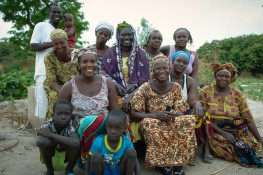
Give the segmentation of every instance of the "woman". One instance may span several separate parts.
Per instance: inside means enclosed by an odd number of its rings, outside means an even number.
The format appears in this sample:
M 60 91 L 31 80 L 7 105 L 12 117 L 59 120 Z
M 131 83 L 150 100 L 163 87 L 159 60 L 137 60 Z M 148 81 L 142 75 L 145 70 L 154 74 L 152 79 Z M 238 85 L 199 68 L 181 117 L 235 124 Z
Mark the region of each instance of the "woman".
M 124 97 L 128 94 L 132 93 L 135 89 L 145 82 L 149 81 L 149 64 L 145 52 L 139 47 L 137 43 L 136 34 L 134 28 L 129 24 L 125 22 L 118 24 L 116 31 L 116 45 L 108 49 L 105 54 L 103 58 L 102 65 L 102 71 L 109 76 L 110 76 L 115 84 L 119 97 Z M 121 104 L 123 99 L 118 102 Z
M 114 33 L 114 29 L 112 25 L 105 21 L 101 21 L 96 27 L 95 30 L 96 40 L 96 44 L 92 45 L 87 47 L 88 49 L 94 51 L 96 54 L 97 52 L 97 58 L 98 68 L 96 72 L 98 74 L 102 73 L 101 72 L 101 69 L 102 59 L 105 53 L 109 47 L 106 44 L 109 39 L 111 39 L 111 38 Z
M 48 108 L 45 120 L 50 120 L 53 116 L 53 108 L 54 104 L 57 100 L 57 98 L 62 86 L 69 80 L 70 80 L 73 75 L 77 75 L 78 73 L 75 63 L 71 62 L 71 52 L 74 50 L 68 46 L 68 39 L 67 35 L 64 30 L 58 29 L 57 29 L 51 33 L 51 39 L 54 47 L 46 56 L 44 60 L 45 65 L 46 69 L 46 74 L 47 78 L 44 82 L 44 88 L 47 94 L 48 100 Z
M 112 81 L 108 79 L 102 75 L 97 75 L 96 72 L 98 67 L 96 54 L 88 49 L 82 48 L 82 49 L 74 51 L 74 60 L 77 60 L 78 64 L 78 68 L 80 75 L 69 81 L 63 86 L 59 95 L 58 99 L 63 100 L 70 101 L 73 106 L 73 114 L 76 116 L 75 121 L 78 121 L 79 117 L 80 116 L 84 117 L 80 119 L 78 124 L 79 126 L 77 130 L 82 140 L 80 144 L 82 157 L 86 158 L 92 142 L 96 135 L 106 133 L 105 124 L 106 116 L 109 111 L 117 108 L 117 96 L 116 89 Z
M 196 52 L 195 51 L 191 51 L 186 48 L 188 41 L 191 45 L 193 41 L 191 34 L 186 28 L 178 28 L 174 33 L 173 38 L 175 42 L 175 45 L 168 45 L 161 47 L 160 51 L 169 58 L 170 61 L 171 61 L 172 56 L 175 52 L 180 51 L 185 51 L 189 53 L 191 55 L 190 59 L 190 63 L 188 65 L 186 70 L 185 71 L 186 74 L 190 76 L 198 83 L 198 57 Z M 172 68 L 172 62 L 170 62 L 170 65 L 171 70 Z
M 159 30 L 154 29 L 150 29 L 146 34 L 145 38 L 143 42 L 142 47 L 146 52 L 146 56 L 147 56 L 150 68 L 149 68 L 151 71 L 152 67 L 152 63 L 155 57 L 159 55 L 163 55 L 164 54 L 160 52 L 160 47 L 162 43 L 163 39 L 162 35 Z
M 130 103 L 132 108 L 130 117 L 132 121 L 140 122 L 139 128 L 142 133 L 146 146 L 145 166 L 149 168 L 159 167 L 163 174 L 168 174 L 173 172 L 182 175 L 184 174 L 182 166 L 194 162 L 195 158 L 196 141 L 195 134 L 195 117 L 192 115 L 183 115 L 186 110 L 188 110 L 188 105 L 183 98 L 181 87 L 178 83 L 170 82 L 168 79 L 170 72 L 168 58 L 164 56 L 157 59 L 153 62 L 153 75 L 154 79 L 149 82 L 143 84 L 135 93 L 133 98 Z
M 213 154 L 226 160 L 231 161 L 235 161 L 245 166 L 255 165 L 262 166 L 255 155 L 251 150 L 254 149 L 258 153 L 262 150 L 263 140 L 257 129 L 251 112 L 249 108 L 244 95 L 240 91 L 233 87 L 228 86 L 235 81 L 237 77 L 237 72 L 235 67 L 230 63 L 225 64 L 212 64 L 211 69 L 214 73 L 215 81 L 215 85 L 208 85 L 200 90 L 199 99 L 203 107 L 210 115 L 212 128 L 214 133 L 206 145 L 204 155 L 211 155 L 209 148 L 209 146 Z M 240 154 L 245 150 L 248 152 L 244 155 L 246 156 Z M 247 156 L 251 155 L 251 157 Z

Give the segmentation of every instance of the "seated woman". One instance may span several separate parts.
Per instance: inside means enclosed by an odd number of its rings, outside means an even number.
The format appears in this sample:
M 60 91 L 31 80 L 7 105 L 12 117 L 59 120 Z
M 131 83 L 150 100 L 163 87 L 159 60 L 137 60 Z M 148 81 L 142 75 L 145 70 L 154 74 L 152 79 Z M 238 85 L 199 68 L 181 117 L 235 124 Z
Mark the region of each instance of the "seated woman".
M 178 28 L 174 33 L 173 38 L 175 42 L 175 45 L 170 45 L 162 46 L 160 50 L 161 52 L 169 58 L 170 62 L 170 67 L 172 70 L 172 62 L 171 62 L 173 54 L 177 52 L 178 51 L 184 51 L 188 52 L 191 56 L 190 58 L 190 62 L 187 67 L 185 71 L 186 74 L 190 76 L 198 83 L 198 57 L 196 52 L 194 51 L 189 50 L 186 48 L 188 41 L 191 45 L 193 41 L 190 31 L 185 28 Z
M 124 97 L 133 92 L 138 87 L 149 80 L 149 64 L 144 50 L 140 49 L 138 45 L 135 31 L 133 27 L 129 24 L 125 22 L 118 24 L 116 32 L 116 45 L 108 49 L 105 54 L 103 58 L 102 65 L 102 70 L 104 74 L 111 77 L 116 87 L 119 97 Z M 121 105 L 124 98 L 119 98 L 119 104 Z
M 195 158 L 196 141 L 195 134 L 195 116 L 191 115 L 184 115 L 184 112 L 188 110 L 189 107 L 183 98 L 181 87 L 178 83 L 170 82 L 168 78 L 170 74 L 169 64 L 167 57 L 164 56 L 157 59 L 153 62 L 153 75 L 154 79 L 149 82 L 143 84 L 135 93 L 131 101 L 131 113 L 130 117 L 132 121 L 140 122 L 139 128 L 146 144 L 146 148 L 145 166 L 149 168 L 159 167 L 163 174 L 168 174 L 173 172 L 182 175 L 184 174 L 182 166 L 194 162 Z
M 102 59 L 105 53 L 109 47 L 106 44 L 109 39 L 111 39 L 111 38 L 114 33 L 114 28 L 112 25 L 105 21 L 102 21 L 96 26 L 95 31 L 96 39 L 96 43 L 93 45 L 87 47 L 87 49 L 94 51 L 96 54 L 97 52 L 97 58 L 98 68 L 96 72 L 98 74 L 99 74 L 101 73 L 101 69 Z
M 148 59 L 149 64 L 150 68 L 149 66 L 150 72 L 152 68 L 152 63 L 155 57 L 159 55 L 163 55 L 164 54 L 160 52 L 160 47 L 162 43 L 163 39 L 162 35 L 159 30 L 154 29 L 150 29 L 146 34 L 143 42 L 142 47 L 146 52 L 146 55 Z
M 81 148 L 81 153 L 84 158 L 86 158 L 92 142 L 96 135 L 104 134 L 106 133 L 105 124 L 106 116 L 110 110 L 118 108 L 117 101 L 117 94 L 116 89 L 112 81 L 104 76 L 96 74 L 97 68 L 98 67 L 96 54 L 88 49 L 82 48 L 83 49 L 75 50 L 73 53 L 74 60 L 77 60 L 78 64 L 78 68 L 80 75 L 69 81 L 63 86 L 59 94 L 58 100 L 65 100 L 71 102 L 73 106 L 73 113 L 76 117 L 75 120 L 79 126 L 77 130 L 80 136 L 81 140 L 80 146 Z M 79 121 L 79 116 L 83 117 Z
M 70 80 L 73 75 L 77 75 L 78 73 L 75 63 L 71 62 L 71 52 L 74 50 L 68 46 L 68 39 L 67 35 L 64 30 L 58 29 L 57 29 L 50 34 L 51 38 L 54 48 L 46 55 L 44 60 L 46 71 L 46 79 L 44 82 L 44 88 L 47 94 L 48 100 L 48 107 L 46 116 L 45 120 L 49 120 L 49 119 L 53 118 L 53 107 L 55 103 L 57 100 L 57 98 L 62 86 L 69 80 Z
M 233 87 L 228 86 L 235 81 L 237 77 L 237 72 L 235 67 L 230 63 L 225 64 L 212 64 L 211 69 L 214 73 L 215 81 L 215 85 L 207 85 L 200 90 L 199 99 L 203 107 L 210 115 L 212 128 L 214 133 L 208 141 L 207 145 L 205 148 L 205 155 L 210 155 L 209 147 L 214 155 L 229 161 L 235 161 L 245 166 L 255 165 L 262 166 L 262 164 L 252 150 L 253 149 L 258 153 L 262 150 L 263 140 L 258 131 L 251 112 L 249 108 L 244 95 L 240 91 Z M 247 153 L 243 154 L 245 150 Z

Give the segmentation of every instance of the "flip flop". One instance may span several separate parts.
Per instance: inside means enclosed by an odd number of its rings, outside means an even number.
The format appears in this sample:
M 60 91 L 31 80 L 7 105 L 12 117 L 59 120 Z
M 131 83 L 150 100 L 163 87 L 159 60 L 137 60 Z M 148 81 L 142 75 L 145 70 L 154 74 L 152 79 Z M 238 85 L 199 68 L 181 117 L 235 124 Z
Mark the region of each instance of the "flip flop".
M 185 175 L 185 173 L 182 166 L 175 166 L 177 167 L 173 167 L 172 174 L 173 175 Z
M 202 161 L 205 163 L 212 163 L 214 161 L 214 157 L 210 154 L 211 155 L 202 155 Z

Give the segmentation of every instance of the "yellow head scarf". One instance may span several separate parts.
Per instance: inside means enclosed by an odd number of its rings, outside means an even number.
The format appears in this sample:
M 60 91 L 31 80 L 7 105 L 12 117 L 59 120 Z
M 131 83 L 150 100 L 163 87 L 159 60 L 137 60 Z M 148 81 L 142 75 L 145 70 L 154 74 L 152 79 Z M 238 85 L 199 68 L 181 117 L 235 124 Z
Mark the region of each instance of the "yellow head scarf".
M 64 39 L 68 40 L 68 37 L 65 31 L 61 29 L 57 29 L 55 30 L 52 32 L 51 32 L 50 36 L 52 41 L 54 41 L 56 39 Z
M 237 70 L 235 66 L 231 63 L 222 64 L 216 63 L 210 65 L 210 69 L 214 72 L 214 76 L 216 76 L 216 74 L 220 71 L 225 70 L 229 72 L 230 72 L 231 76 L 230 84 L 236 81 L 237 77 Z

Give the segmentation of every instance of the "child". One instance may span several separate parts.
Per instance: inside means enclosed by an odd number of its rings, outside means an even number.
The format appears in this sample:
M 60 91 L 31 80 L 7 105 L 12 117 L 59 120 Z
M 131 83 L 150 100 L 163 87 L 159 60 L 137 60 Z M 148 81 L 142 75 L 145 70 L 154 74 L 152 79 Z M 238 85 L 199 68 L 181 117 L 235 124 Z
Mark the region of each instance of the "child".
M 106 126 L 107 134 L 96 137 L 93 142 L 86 163 L 86 173 L 93 175 L 131 175 L 135 172 L 136 175 L 140 174 L 139 163 L 138 164 L 137 154 L 135 150 L 131 141 L 123 134 L 125 130 L 126 126 L 126 114 L 122 111 L 118 109 L 110 111 L 106 120 Z
M 74 43 L 75 45 L 76 39 L 75 28 L 73 22 L 74 24 L 74 16 L 72 14 L 68 13 L 67 13 L 63 16 L 64 20 L 64 25 L 67 27 L 64 29 L 68 36 L 68 46 L 72 48 L 74 48 Z
M 52 120 L 47 121 L 43 124 L 38 132 L 38 137 L 36 143 L 40 150 L 40 159 L 42 163 L 45 163 L 47 170 L 46 175 L 54 175 L 54 170 L 65 170 L 65 175 L 73 175 L 73 168 L 80 154 L 79 145 L 80 141 L 79 137 L 71 123 L 72 113 L 73 107 L 71 103 L 66 101 L 59 101 L 54 104 L 53 111 L 54 115 Z

